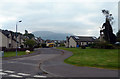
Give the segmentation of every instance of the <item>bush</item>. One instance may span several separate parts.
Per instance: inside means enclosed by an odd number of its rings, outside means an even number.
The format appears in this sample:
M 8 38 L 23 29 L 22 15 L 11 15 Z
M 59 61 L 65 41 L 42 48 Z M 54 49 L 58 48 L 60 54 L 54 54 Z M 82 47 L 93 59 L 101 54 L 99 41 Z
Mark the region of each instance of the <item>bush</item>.
M 35 41 L 31 39 L 26 39 L 28 40 L 25 40 L 24 44 L 28 46 L 30 47 L 28 48 L 33 48 L 36 44 L 36 42 Z
M 113 49 L 115 47 L 111 44 L 107 44 L 105 47 L 105 49 Z
M 22 45 L 19 47 L 24 48 L 24 46 Z
M 82 49 L 86 49 L 86 46 L 81 46 Z
M 0 51 L 4 51 L 6 48 L 7 47 L 0 47 Z
M 96 45 L 97 47 L 97 43 L 92 43 L 94 44 L 89 44 L 89 47 L 93 48 L 97 48 Z
M 40 44 L 37 44 L 33 47 L 35 48 L 39 48 L 40 46 Z
M 107 49 L 111 49 L 115 48 L 115 46 L 111 44 L 101 42 L 99 43 L 95 43 L 90 45 L 91 48 L 96 48 Z
M 44 43 L 40 45 L 42 46 L 40 47 L 45 48 L 46 46 L 46 44 Z
M 62 44 L 59 45 L 62 47 L 64 47 L 66 45 L 62 43 Z

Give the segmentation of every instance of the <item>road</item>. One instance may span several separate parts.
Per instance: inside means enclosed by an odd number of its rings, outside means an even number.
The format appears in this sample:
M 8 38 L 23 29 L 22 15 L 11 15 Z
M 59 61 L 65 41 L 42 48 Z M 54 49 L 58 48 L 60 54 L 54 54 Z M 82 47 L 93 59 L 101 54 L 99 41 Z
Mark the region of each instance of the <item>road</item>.
M 7 59 L 8 60 L 3 59 L 2 62 L 2 69 L 0 69 L 0 75 L 2 75 L 4 77 L 20 77 L 18 78 L 23 77 L 36 77 L 40 78 L 47 77 L 52 77 L 52 75 L 45 73 L 41 70 L 40 69 L 40 65 L 43 61 L 48 60 L 57 56 L 61 54 L 60 52 L 53 50 L 49 50 L 49 48 L 45 48 L 43 49 L 39 49 L 36 51 L 41 53 L 33 56 L 19 58 Z
M 102 69 L 98 68 L 86 67 L 80 67 L 72 65 L 71 65 L 64 63 L 64 59 L 65 59 L 72 55 L 72 53 L 67 51 L 59 50 L 52 48 L 40 48 L 39 50 L 38 48 L 34 54 L 36 54 L 31 56 L 25 57 L 24 56 L 21 58 L 14 58 L 10 59 L 12 58 L 5 60 L 7 59 L 2 59 L 2 63 L 0 62 L 2 65 L 2 69 L 0 65 L 0 76 L 1 74 L 4 78 L 7 77 L 27 78 L 38 78 L 55 77 L 117 77 L 118 75 L 118 71 L 116 70 Z

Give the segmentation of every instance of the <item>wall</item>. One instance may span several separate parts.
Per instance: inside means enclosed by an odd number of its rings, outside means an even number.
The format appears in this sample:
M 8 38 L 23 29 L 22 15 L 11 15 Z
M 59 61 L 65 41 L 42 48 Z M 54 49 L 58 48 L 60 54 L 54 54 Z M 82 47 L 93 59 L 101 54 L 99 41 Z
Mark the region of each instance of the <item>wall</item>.
M 0 30 L 0 47 L 4 47 L 8 48 L 8 39 Z
M 70 36 L 69 43 L 69 47 L 76 47 L 77 45 L 77 44 L 73 38 L 71 37 Z

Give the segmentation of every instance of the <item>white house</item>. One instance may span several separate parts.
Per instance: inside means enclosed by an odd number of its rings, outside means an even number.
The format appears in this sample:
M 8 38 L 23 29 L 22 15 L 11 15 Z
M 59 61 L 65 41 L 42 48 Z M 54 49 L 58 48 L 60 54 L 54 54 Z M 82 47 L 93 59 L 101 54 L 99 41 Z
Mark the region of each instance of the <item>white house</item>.
M 68 47 L 74 47 L 83 46 L 94 43 L 96 38 L 97 37 L 84 36 L 69 36 L 71 37 L 66 37 L 66 41 L 65 46 Z
M 22 39 L 23 35 L 19 33 L 18 35 L 17 33 L 17 41 L 16 38 L 16 34 L 14 32 L 6 30 L 0 30 L 0 41 L 1 39 L 0 44 L 0 48 L 4 47 L 7 48 L 16 48 L 17 46 L 16 42 L 17 44 L 18 42 L 18 47 L 21 47 L 19 46 L 24 45 L 23 42 L 23 37 Z

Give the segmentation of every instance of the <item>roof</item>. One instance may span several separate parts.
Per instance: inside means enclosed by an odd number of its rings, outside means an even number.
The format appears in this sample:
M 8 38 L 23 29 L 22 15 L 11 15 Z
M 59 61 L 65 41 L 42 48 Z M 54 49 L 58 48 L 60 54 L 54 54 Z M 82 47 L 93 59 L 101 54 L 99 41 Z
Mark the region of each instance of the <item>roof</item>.
M 12 39 L 13 40 L 19 42 L 13 37 L 16 37 L 16 32 L 6 30 L 2 30 L 2 32 L 7 38 L 11 38 L 9 36 L 11 33 Z M 19 35 L 23 35 L 22 34 L 17 32 L 17 36 Z
M 2 30 L 2 32 L 5 36 L 9 37 L 10 32 L 7 30 Z
M 84 36 L 69 36 L 71 37 L 77 42 L 91 42 L 95 41 L 96 37 Z
M 54 43 L 46 43 L 49 44 L 56 44 Z
M 16 32 L 14 32 L 6 30 L 2 30 L 2 32 L 5 36 L 9 37 L 10 33 L 12 36 L 12 37 L 16 36 Z M 17 36 L 19 35 L 23 35 L 22 34 L 17 32 Z

